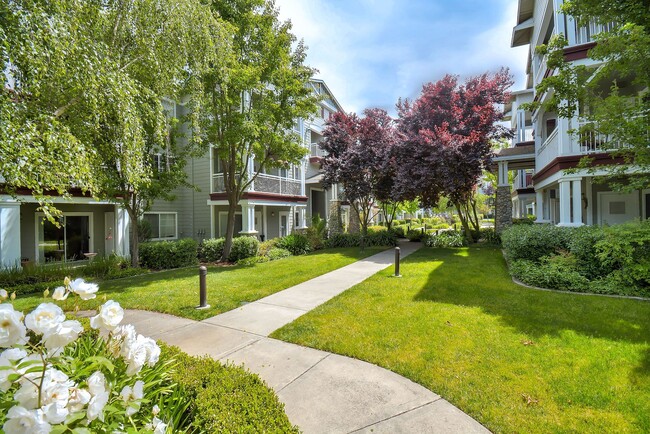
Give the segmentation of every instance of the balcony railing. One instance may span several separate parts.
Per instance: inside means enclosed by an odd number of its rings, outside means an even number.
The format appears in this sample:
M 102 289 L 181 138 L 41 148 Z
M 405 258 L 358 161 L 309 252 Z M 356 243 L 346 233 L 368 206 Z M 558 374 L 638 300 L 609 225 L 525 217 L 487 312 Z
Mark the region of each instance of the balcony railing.
M 559 148 L 558 129 L 556 128 L 546 139 L 543 143 L 539 150 L 537 154 L 536 163 L 536 170 L 537 172 L 548 164 L 559 155 Z
M 310 156 L 315 157 L 324 157 L 328 154 L 323 150 L 322 149 L 318 143 L 312 143 L 311 146 L 311 151 Z
M 251 185 L 249 191 L 253 191 L 286 195 L 301 195 L 301 181 L 296 179 L 289 178 L 265 174 L 259 174 Z M 213 177 L 213 192 L 225 192 L 224 178 L 223 174 L 215 174 Z
M 615 140 L 612 140 L 609 135 L 598 132 L 598 128 L 596 124 L 586 121 L 579 121 L 578 139 L 581 153 L 587 153 L 602 152 L 616 150 L 626 147 L 627 145 Z
M 586 26 L 576 27 L 575 32 L 575 39 L 577 45 L 583 44 L 591 42 L 595 40 L 595 36 L 600 33 L 612 31 L 615 27 L 616 23 L 612 22 L 605 24 L 599 24 L 595 22 L 591 21 Z
M 514 189 L 524 189 L 531 188 L 533 187 L 532 178 L 532 174 L 530 173 L 524 173 L 523 175 L 519 173 L 515 176 L 514 181 Z

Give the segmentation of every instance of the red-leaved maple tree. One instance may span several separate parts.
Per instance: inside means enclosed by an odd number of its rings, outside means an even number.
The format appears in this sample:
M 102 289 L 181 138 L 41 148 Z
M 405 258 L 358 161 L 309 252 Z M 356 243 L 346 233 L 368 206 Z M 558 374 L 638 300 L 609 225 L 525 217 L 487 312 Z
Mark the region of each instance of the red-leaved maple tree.
M 376 200 L 386 200 L 392 189 L 393 176 L 395 172 L 394 164 L 395 160 L 391 156 L 392 149 L 400 136 L 394 120 L 383 109 L 368 109 L 363 112 L 364 117 L 360 118 L 356 114 L 334 113 L 328 122 L 324 134 L 324 139 L 320 145 L 327 153 L 323 163 L 324 177 L 323 181 L 326 186 L 336 183 L 342 184 L 344 189 L 344 198 L 349 202 L 360 223 L 362 235 L 366 236 L 369 223 L 375 215 Z
M 467 237 L 475 238 L 479 230 L 479 222 L 476 210 L 475 192 L 480 179 L 492 155 L 492 140 L 510 136 L 512 132 L 497 123 L 505 116 L 498 104 L 504 104 L 509 97 L 507 90 L 513 83 L 507 68 L 493 74 L 485 74 L 470 78 L 460 85 L 457 77 L 448 75 L 437 82 L 424 85 L 421 95 L 413 102 L 407 100 L 398 102 L 399 128 L 405 138 L 396 145 L 396 152 L 399 156 L 393 193 L 405 200 L 419 199 L 423 206 L 434 207 L 442 196 L 447 196 L 457 209 Z

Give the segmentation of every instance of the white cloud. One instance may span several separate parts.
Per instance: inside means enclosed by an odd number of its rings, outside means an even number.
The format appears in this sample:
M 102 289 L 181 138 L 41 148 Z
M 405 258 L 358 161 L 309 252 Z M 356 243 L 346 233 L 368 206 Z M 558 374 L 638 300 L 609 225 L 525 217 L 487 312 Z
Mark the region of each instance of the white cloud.
M 481 3 L 488 7 L 501 7 L 503 12 L 496 14 L 498 22 L 477 27 L 474 23 L 481 23 L 480 18 L 470 22 L 457 13 L 454 18 L 445 13 L 443 6 L 429 1 L 420 7 L 426 9 L 427 16 L 407 15 L 410 11 L 404 9 L 403 2 L 380 0 L 363 0 L 349 3 L 348 9 L 337 8 L 326 0 L 276 0 L 281 19 L 292 21 L 294 34 L 305 41 L 309 48 L 307 63 L 319 70 L 318 77 L 326 81 L 346 111 L 360 112 L 367 107 L 380 106 L 392 112 L 398 97 L 416 97 L 423 83 L 439 79 L 446 73 L 468 76 L 496 69 L 500 66 L 509 66 L 517 82 L 515 89 L 523 87 L 527 48 L 510 49 L 511 32 L 516 20 L 517 0 L 497 0 Z

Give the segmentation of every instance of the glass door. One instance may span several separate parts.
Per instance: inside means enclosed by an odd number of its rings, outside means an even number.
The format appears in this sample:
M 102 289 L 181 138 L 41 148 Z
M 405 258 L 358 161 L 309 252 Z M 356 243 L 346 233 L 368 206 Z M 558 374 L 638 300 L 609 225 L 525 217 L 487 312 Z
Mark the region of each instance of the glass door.
M 90 215 L 81 215 L 77 216 L 65 216 L 59 219 L 57 226 L 42 215 L 37 217 L 38 232 L 37 249 L 38 257 L 38 261 L 41 263 L 79 261 L 87 259 L 85 253 L 91 253 L 90 238 L 91 228 L 90 228 Z

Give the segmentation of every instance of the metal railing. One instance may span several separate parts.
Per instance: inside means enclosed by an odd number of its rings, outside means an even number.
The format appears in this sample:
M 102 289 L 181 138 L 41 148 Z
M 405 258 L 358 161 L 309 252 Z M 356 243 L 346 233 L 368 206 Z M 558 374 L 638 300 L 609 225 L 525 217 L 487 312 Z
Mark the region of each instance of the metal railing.
M 251 185 L 249 191 L 263 192 L 287 195 L 300 195 L 302 191 L 301 188 L 301 180 L 265 174 L 259 174 Z M 213 174 L 213 192 L 225 192 L 224 178 L 223 174 Z

